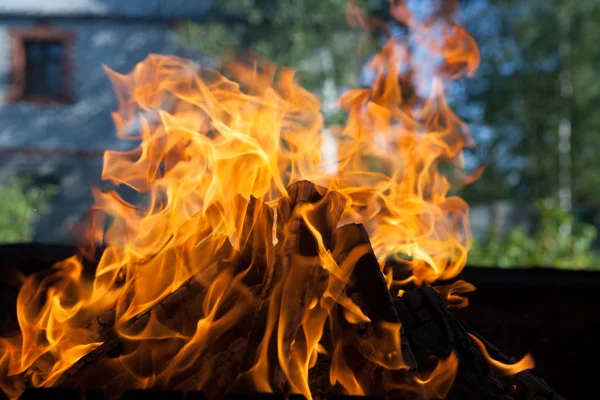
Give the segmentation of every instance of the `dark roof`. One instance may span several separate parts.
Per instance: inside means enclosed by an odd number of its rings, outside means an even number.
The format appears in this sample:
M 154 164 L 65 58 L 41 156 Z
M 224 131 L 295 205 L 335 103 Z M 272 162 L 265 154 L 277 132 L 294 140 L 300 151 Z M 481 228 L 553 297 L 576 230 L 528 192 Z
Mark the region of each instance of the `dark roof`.
M 202 19 L 217 0 L 49 0 L 0 0 L 0 18 L 68 18 L 77 19 L 81 18 L 90 19 L 108 19 L 171 20 L 188 19 L 195 20 Z

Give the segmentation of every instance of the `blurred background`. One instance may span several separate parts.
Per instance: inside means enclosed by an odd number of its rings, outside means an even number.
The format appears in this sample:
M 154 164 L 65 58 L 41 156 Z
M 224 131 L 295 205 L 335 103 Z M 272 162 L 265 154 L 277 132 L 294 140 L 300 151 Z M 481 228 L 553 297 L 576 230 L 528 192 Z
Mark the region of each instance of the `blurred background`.
M 151 53 L 172 54 L 190 58 L 219 69 L 239 53 L 251 52 L 298 70 L 302 85 L 321 97 L 327 125 L 341 123 L 346 119 L 335 101 L 345 89 L 370 84 L 365 65 L 386 40 L 382 32 L 351 29 L 344 14 L 347 0 L 1 0 L 0 13 L 0 243 L 34 242 L 75 243 L 81 232 L 79 228 L 93 202 L 91 186 L 103 187 L 100 177 L 103 150 L 125 146 L 116 138 L 111 113 L 118 105 L 102 64 L 124 74 Z M 600 241 L 596 235 L 600 224 L 600 113 L 595 112 L 600 103 L 600 0 L 461 0 L 461 20 L 479 44 L 483 62 L 472 79 L 455 82 L 449 91 L 450 106 L 466 121 L 478 146 L 466 153 L 467 167 L 486 166 L 482 179 L 458 192 L 470 205 L 474 241 L 468 263 L 475 266 L 501 267 L 548 266 L 570 269 L 600 269 Z M 394 32 L 403 30 L 388 14 L 386 0 L 364 0 L 357 2 L 367 17 Z M 408 0 L 409 8 L 427 10 L 436 0 Z

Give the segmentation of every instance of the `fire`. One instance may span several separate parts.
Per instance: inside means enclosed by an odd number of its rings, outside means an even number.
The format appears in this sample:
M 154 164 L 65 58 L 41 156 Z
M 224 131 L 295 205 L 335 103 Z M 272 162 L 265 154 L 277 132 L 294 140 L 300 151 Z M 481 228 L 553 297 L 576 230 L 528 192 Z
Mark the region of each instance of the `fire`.
M 106 151 L 101 178 L 144 194 L 140 203 L 129 203 L 116 192 L 94 191 L 96 219 L 90 236 L 108 245 L 91 280 L 84 277 L 82 262 L 75 256 L 56 265 L 50 272 L 26 278 L 17 301 L 21 336 L 2 340 L 0 380 L 3 391 L 16 398 L 26 385 L 49 386 L 62 383 L 68 370 L 84 368 L 82 356 L 109 348 L 117 336 L 123 349 L 119 356 L 101 360 L 101 371 L 135 387 L 186 387 L 216 393 L 231 386 L 264 391 L 286 391 L 311 396 L 310 373 L 326 357 L 330 382 L 350 394 L 366 394 L 382 390 L 371 379 L 371 369 L 386 371 L 386 387 L 445 396 L 457 372 L 457 356 L 442 360 L 426 378 L 413 378 L 401 352 L 400 324 L 384 319 L 376 321 L 348 292 L 357 263 L 373 253 L 394 295 L 398 295 L 404 282 L 395 279 L 385 261 L 400 258 L 411 266 L 413 283 L 422 284 L 456 276 L 465 264 L 470 241 L 467 203 L 448 194 L 452 184 L 439 168 L 442 162 L 462 168 L 462 149 L 473 144 L 465 124 L 452 112 L 443 94 L 449 81 L 473 73 L 480 58 L 472 37 L 451 18 L 416 21 L 402 3 L 393 3 L 391 13 L 407 25 L 434 62 L 416 65 L 409 42 L 393 37 L 369 65 L 377 76 L 372 87 L 348 91 L 339 101 L 349 118 L 345 126 L 333 127 L 338 144 L 337 172 L 332 174 L 321 150 L 323 125 L 319 99 L 299 86 L 291 69 L 279 69 L 265 61 L 252 66 L 236 63 L 227 71 L 233 81 L 215 71 L 177 57 L 151 55 L 126 76 L 107 69 L 121 105 L 113 117 L 120 138 L 138 143 L 134 151 Z M 348 237 L 360 239 L 352 244 L 335 228 L 348 223 L 362 224 L 372 242 L 361 241 L 359 225 L 348 225 Z M 372 336 L 357 334 L 363 327 L 372 325 Z M 455 290 L 447 289 L 448 297 L 456 300 Z M 183 298 L 187 306 L 172 309 Z
M 514 364 L 507 364 L 494 359 L 490 355 L 482 341 L 474 335 L 470 334 L 469 335 L 471 339 L 479 349 L 486 359 L 490 365 L 495 371 L 496 375 L 500 376 L 509 375 L 513 375 L 527 369 L 531 369 L 535 367 L 535 363 L 532 357 L 528 354 L 524 357 L 518 362 Z

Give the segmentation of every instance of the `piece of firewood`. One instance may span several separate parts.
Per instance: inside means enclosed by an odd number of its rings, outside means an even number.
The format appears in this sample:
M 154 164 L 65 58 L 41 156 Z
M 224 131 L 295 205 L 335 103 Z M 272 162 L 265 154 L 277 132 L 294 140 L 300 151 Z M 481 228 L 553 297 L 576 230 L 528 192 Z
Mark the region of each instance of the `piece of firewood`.
M 361 297 L 355 296 L 361 302 L 360 306 L 373 322 L 385 321 L 392 322 L 399 322 L 399 318 L 393 303 L 392 297 L 388 289 L 387 284 L 371 246 L 367 231 L 362 224 L 348 224 L 335 229 L 333 236 L 333 255 L 338 265 L 344 263 L 350 252 L 360 246 L 364 246 L 366 248 L 354 263 L 347 289 L 348 295 L 357 294 Z
M 505 378 L 511 382 L 515 382 L 518 388 L 520 388 L 526 391 L 528 398 L 533 398 L 541 400 L 564 400 L 564 398 L 556 393 L 544 380 L 538 377 L 530 370 L 526 370 Z M 494 345 L 476 332 L 471 332 L 471 334 L 478 338 L 485 346 L 488 352 L 493 358 L 506 364 L 511 364 L 517 361 L 514 357 L 511 357 L 504 354 Z
M 319 299 L 325 289 L 327 275 L 322 266 L 319 251 L 319 245 L 314 231 L 318 232 L 324 250 L 328 250 L 331 242 L 331 236 L 344 210 L 345 200 L 340 194 L 315 185 L 307 181 L 301 181 L 293 184 L 287 188 L 287 195 L 280 198 L 277 205 L 277 222 L 276 237 L 278 242 L 274 252 L 274 256 L 265 275 L 258 309 L 252 324 L 243 363 L 246 369 L 250 369 L 257 360 L 257 349 L 259 345 L 267 346 L 266 354 L 270 368 L 268 380 L 271 386 L 281 391 L 287 391 L 289 385 L 279 364 L 277 331 L 283 323 L 286 329 L 280 343 L 285 353 L 289 354 L 303 321 L 303 316 L 307 313 L 310 302 L 314 299 Z M 235 390 L 242 391 L 252 387 L 251 377 L 242 376 L 235 386 Z M 272 331 L 266 332 L 268 321 L 274 318 L 279 321 Z M 282 309 L 294 312 L 287 314 L 280 314 Z
M 202 357 L 202 363 L 213 365 L 214 372 L 210 373 L 215 379 L 206 380 L 203 390 L 209 398 L 220 398 L 234 386 L 238 377 L 248 366 L 244 361 L 246 351 L 257 352 L 257 342 L 251 342 L 251 327 L 254 322 L 264 288 L 268 279 L 268 265 L 272 264 L 275 257 L 273 242 L 274 214 L 273 210 L 262 201 L 251 196 L 250 200 L 246 201 L 247 206 L 240 236 L 240 252 L 228 268 L 235 281 L 239 280 L 238 287 L 244 289 L 227 296 L 221 301 L 217 312 L 219 316 L 229 312 L 239 313 L 240 308 L 246 309 L 238 318 L 236 323 L 225 333 L 215 340 L 206 355 Z M 235 286 L 229 289 L 236 292 Z M 243 202 L 243 198 L 239 197 L 238 201 Z M 193 385 L 194 381 L 186 380 Z
M 373 329 L 380 329 L 379 322 L 402 323 L 394 306 L 393 299 L 388 289 L 386 281 L 381 271 L 379 264 L 371 246 L 367 231 L 362 224 L 347 224 L 335 230 L 333 236 L 333 255 L 338 265 L 342 264 L 352 250 L 365 245 L 364 254 L 360 255 L 353 267 L 347 289 L 347 293 L 371 320 Z M 409 344 L 402 333 L 402 349 L 404 362 L 411 367 L 416 367 L 416 363 Z
M 319 252 L 319 246 L 315 231 L 320 235 L 321 245 L 324 251 L 331 250 L 332 236 L 344 210 L 345 200 L 339 193 L 331 191 L 307 181 L 301 181 L 289 186 L 288 191 L 289 197 L 282 197 L 278 204 L 278 223 L 277 236 L 281 241 L 280 253 L 283 269 L 288 275 L 284 279 L 289 285 L 285 295 L 294 294 L 300 305 L 285 336 L 286 347 L 290 346 L 295 339 L 308 303 L 313 299 L 319 299 L 325 290 L 327 274 L 323 267 Z M 298 286 L 299 281 L 304 284 Z
M 395 380 L 411 381 L 416 363 L 408 342 L 404 334 L 400 319 L 394 307 L 392 298 L 376 257 L 371 246 L 368 234 L 361 224 L 349 224 L 338 228 L 334 231 L 332 239 L 333 258 L 343 271 L 349 271 L 348 281 L 344 288 L 344 295 L 351 299 L 371 322 L 356 321 L 349 323 L 345 314 L 349 311 L 338 305 L 333 308 L 332 334 L 334 342 L 343 343 L 345 347 L 341 350 L 345 361 L 360 378 L 363 388 L 374 394 L 385 394 L 386 381 L 393 375 Z M 391 342 L 389 327 L 393 325 L 400 326 L 401 352 L 395 356 L 400 358 L 395 363 L 403 363 L 407 368 L 393 371 L 387 371 L 377 364 L 381 362 L 393 362 L 392 354 L 397 349 L 387 348 Z M 400 391 L 393 395 L 412 399 L 410 392 Z
M 346 199 L 339 193 L 314 184 L 308 181 L 298 181 L 287 188 L 288 195 L 281 198 L 277 206 L 277 230 L 276 235 L 279 242 L 283 241 L 291 228 L 298 237 L 295 243 L 299 246 L 298 253 L 307 256 L 311 255 L 316 256 L 317 250 L 314 235 L 309 231 L 304 222 L 299 220 L 298 215 L 295 216 L 297 222 L 291 225 L 297 206 L 306 203 L 312 205 L 305 214 L 307 221 L 320 233 L 325 249 L 331 249 L 331 240 L 333 232 L 339 222 L 345 207 Z
M 402 297 L 396 298 L 394 304 L 400 318 L 404 324 L 406 334 L 417 360 L 419 371 L 431 370 L 438 360 L 447 358 L 452 351 L 458 355 L 459 363 L 457 377 L 450 391 L 449 397 L 463 400 L 472 399 L 517 399 L 513 385 L 521 386 L 527 393 L 526 398 L 535 398 L 551 400 L 562 400 L 547 385 L 530 371 L 522 371 L 514 377 L 505 377 L 499 378 L 494 375 L 485 358 L 470 338 L 469 333 L 462 322 L 452 313 L 441 296 L 432 287 L 424 287 L 405 291 Z M 505 363 L 513 363 L 516 361 L 503 355 L 489 343 L 483 341 L 493 357 Z
M 395 300 L 395 306 L 404 324 L 408 339 L 417 359 L 419 370 L 426 371 L 432 369 L 435 365 L 436 360 L 445 359 L 454 351 L 459 359 L 459 371 L 455 385 L 463 379 L 474 383 L 472 386 L 480 391 L 479 396 L 483 395 L 500 396 L 506 394 L 507 388 L 494 376 L 482 355 L 475 350 L 466 330 L 450 311 L 443 299 L 433 288 L 427 287 L 405 291 L 403 296 Z
M 85 372 L 83 370 L 92 366 L 98 361 L 102 359 L 121 344 L 121 338 L 114 333 L 114 317 L 111 310 L 107 310 L 98 317 L 104 327 L 98 334 L 105 339 L 102 344 L 92 351 L 81 358 L 61 375 L 61 378 L 56 382 L 54 386 L 69 386 L 78 380 L 79 375 Z M 136 332 L 142 329 L 148 321 L 152 312 L 156 312 L 160 313 L 163 308 L 167 308 L 176 303 L 180 302 L 182 298 L 190 292 L 189 287 L 197 283 L 197 277 L 192 276 L 187 280 L 176 290 L 168 295 L 144 312 L 138 315 L 127 322 L 126 327 L 128 331 Z M 217 273 L 217 263 L 214 263 L 204 271 L 203 279 L 208 279 Z
M 207 283 L 212 282 L 220 273 L 229 268 L 233 275 L 244 273 L 244 283 L 250 287 L 260 284 L 265 269 L 264 264 L 268 255 L 272 253 L 271 231 L 273 226 L 273 212 L 268 206 L 252 196 L 249 201 L 240 196 L 236 196 L 238 210 L 246 209 L 239 222 L 241 230 L 239 235 L 241 251 L 235 251 L 227 240 L 214 257 L 217 261 L 202 270 L 199 274 L 192 276 L 183 283 L 178 289 L 166 296 L 152 307 L 134 317 L 126 323 L 125 330 L 132 333 L 139 332 L 147 323 L 152 313 L 156 313 L 160 321 L 176 318 L 177 314 L 182 314 L 182 307 L 187 309 L 188 314 L 195 315 L 201 310 L 202 294 Z M 75 381 L 84 371 L 121 345 L 122 341 L 114 332 L 115 314 L 115 307 L 111 307 L 92 319 L 87 328 L 96 330 L 97 336 L 103 343 L 97 348 L 82 358 L 70 368 L 62 374 L 59 384 L 67 384 L 71 381 Z M 237 300 L 236 296 L 229 296 L 218 306 L 222 309 L 234 307 Z M 216 351 L 220 347 L 215 345 L 210 349 Z M 131 290 L 126 297 L 134 297 Z

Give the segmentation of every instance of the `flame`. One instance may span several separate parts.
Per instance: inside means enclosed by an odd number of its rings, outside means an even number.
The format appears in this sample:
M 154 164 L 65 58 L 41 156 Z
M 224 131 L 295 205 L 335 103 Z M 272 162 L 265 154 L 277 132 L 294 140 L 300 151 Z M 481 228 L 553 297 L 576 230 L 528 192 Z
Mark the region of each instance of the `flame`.
M 467 307 L 469 303 L 468 298 L 465 294 L 472 292 L 476 290 L 475 286 L 463 280 L 459 280 L 447 285 L 436 285 L 434 288 L 446 301 L 449 307 L 456 308 L 463 308 Z
M 426 379 L 416 379 L 423 387 L 423 391 L 427 399 L 428 398 L 446 398 L 447 395 L 450 389 L 458 370 L 458 358 L 455 352 L 452 352 L 448 358 L 444 360 L 440 360 L 433 371 L 429 375 Z
M 127 201 L 118 190 L 95 191 L 94 222 L 88 236 L 107 245 L 92 278 L 85 278 L 82 261 L 75 256 L 56 265 L 50 272 L 25 279 L 19 296 L 17 312 L 22 335 L 1 340 L 0 387 L 14 398 L 28 385 L 49 386 L 66 382 L 70 371 L 85 368 L 82 356 L 98 353 L 98 368 L 108 376 L 120 376 L 129 386 L 195 388 L 218 394 L 231 387 L 300 393 L 311 399 L 310 370 L 324 364 L 329 370 L 329 383 L 350 394 L 366 394 L 384 390 L 371 378 L 373 369 L 386 370 L 393 378 L 386 388 L 400 387 L 419 393 L 446 394 L 456 374 L 456 355 L 441 361 L 426 379 L 411 379 L 401 353 L 401 324 L 373 320 L 348 291 L 357 262 L 373 253 L 389 287 L 398 294 L 401 285 L 385 261 L 401 258 L 413 268 L 411 280 L 418 284 L 455 277 L 465 265 L 470 239 L 467 203 L 448 194 L 452 183 L 439 169 L 442 162 L 463 168 L 462 149 L 473 144 L 465 124 L 451 111 L 443 92 L 451 80 L 474 73 L 480 57 L 472 37 L 445 13 L 439 18 L 419 21 L 411 16 L 403 2 L 392 2 L 391 13 L 410 28 L 418 45 L 431 56 L 418 62 L 408 41 L 393 36 L 368 65 L 376 77 L 371 87 L 347 91 L 339 101 L 349 118 L 344 126 L 330 127 L 338 142 L 337 160 L 327 160 L 321 150 L 323 125 L 319 99 L 298 85 L 292 69 L 280 69 L 261 59 L 254 65 L 235 63 L 226 71 L 231 78 L 182 58 L 151 55 L 125 76 L 106 68 L 121 106 L 113 115 L 118 137 L 136 145 L 131 151 L 105 151 L 102 179 L 142 194 L 140 201 Z M 337 226 L 351 222 L 363 224 L 371 240 L 342 253 L 333 248 L 332 234 Z M 117 337 L 122 347 L 120 355 L 101 358 Z M 354 10 L 347 15 L 366 26 Z
M 535 368 L 535 363 L 532 356 L 530 354 L 526 354 L 521 360 L 513 364 L 507 364 L 492 358 L 486 348 L 482 341 L 473 334 L 469 334 L 471 339 L 484 356 L 494 371 L 495 374 L 501 376 L 514 375 L 526 370 Z

